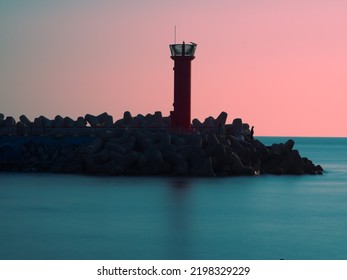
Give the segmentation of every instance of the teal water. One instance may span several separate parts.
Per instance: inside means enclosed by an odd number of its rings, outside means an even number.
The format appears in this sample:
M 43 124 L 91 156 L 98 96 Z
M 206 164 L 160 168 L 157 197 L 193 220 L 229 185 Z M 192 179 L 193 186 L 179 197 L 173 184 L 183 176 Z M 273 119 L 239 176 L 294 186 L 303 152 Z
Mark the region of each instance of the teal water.
M 100 177 L 46 174 L 0 173 L 0 259 L 256 259 L 347 259 L 347 138 L 295 138 L 297 148 L 301 154 L 322 165 L 326 171 L 323 176 L 272 176 L 217 178 L 119 177 Z M 282 142 L 289 138 L 260 138 L 265 144 Z

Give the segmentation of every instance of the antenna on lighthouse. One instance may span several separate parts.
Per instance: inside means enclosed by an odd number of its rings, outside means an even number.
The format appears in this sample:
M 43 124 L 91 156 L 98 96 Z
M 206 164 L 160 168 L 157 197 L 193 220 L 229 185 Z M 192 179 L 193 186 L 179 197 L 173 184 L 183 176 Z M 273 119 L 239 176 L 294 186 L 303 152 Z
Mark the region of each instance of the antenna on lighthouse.
M 174 27 L 174 44 L 176 44 L 176 24 Z

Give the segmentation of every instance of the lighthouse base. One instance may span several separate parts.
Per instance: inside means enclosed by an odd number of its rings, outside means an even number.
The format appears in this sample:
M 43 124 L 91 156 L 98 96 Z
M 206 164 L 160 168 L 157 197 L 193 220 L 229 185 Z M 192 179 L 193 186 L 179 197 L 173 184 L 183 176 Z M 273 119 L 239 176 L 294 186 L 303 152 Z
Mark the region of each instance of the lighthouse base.
M 188 133 L 190 133 L 194 132 L 194 130 L 190 123 L 185 122 L 183 123 L 179 115 L 176 114 L 175 111 L 170 111 L 171 127 L 172 130 Z

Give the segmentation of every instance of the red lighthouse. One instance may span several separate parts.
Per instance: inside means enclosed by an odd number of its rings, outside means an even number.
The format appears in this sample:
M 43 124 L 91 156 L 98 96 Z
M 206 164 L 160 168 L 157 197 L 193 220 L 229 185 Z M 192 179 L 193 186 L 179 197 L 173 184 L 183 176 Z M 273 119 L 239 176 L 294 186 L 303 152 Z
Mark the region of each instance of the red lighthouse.
M 174 100 L 173 107 L 174 105 L 174 110 L 170 112 L 171 119 L 171 123 L 173 127 L 178 128 L 185 130 L 189 130 L 191 127 L 191 62 L 195 57 L 196 44 L 193 43 L 189 44 L 185 44 L 183 41 L 183 44 L 174 44 L 170 45 L 171 57 L 174 61 Z

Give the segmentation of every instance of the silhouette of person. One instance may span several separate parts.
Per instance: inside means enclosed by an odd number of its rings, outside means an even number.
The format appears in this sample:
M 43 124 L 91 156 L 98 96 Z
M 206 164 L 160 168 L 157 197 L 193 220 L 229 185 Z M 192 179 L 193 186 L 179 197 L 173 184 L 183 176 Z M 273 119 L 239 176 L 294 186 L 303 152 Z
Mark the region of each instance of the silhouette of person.
M 254 126 L 251 127 L 250 136 L 250 140 L 253 141 L 254 141 L 254 135 L 253 137 L 254 133 Z

